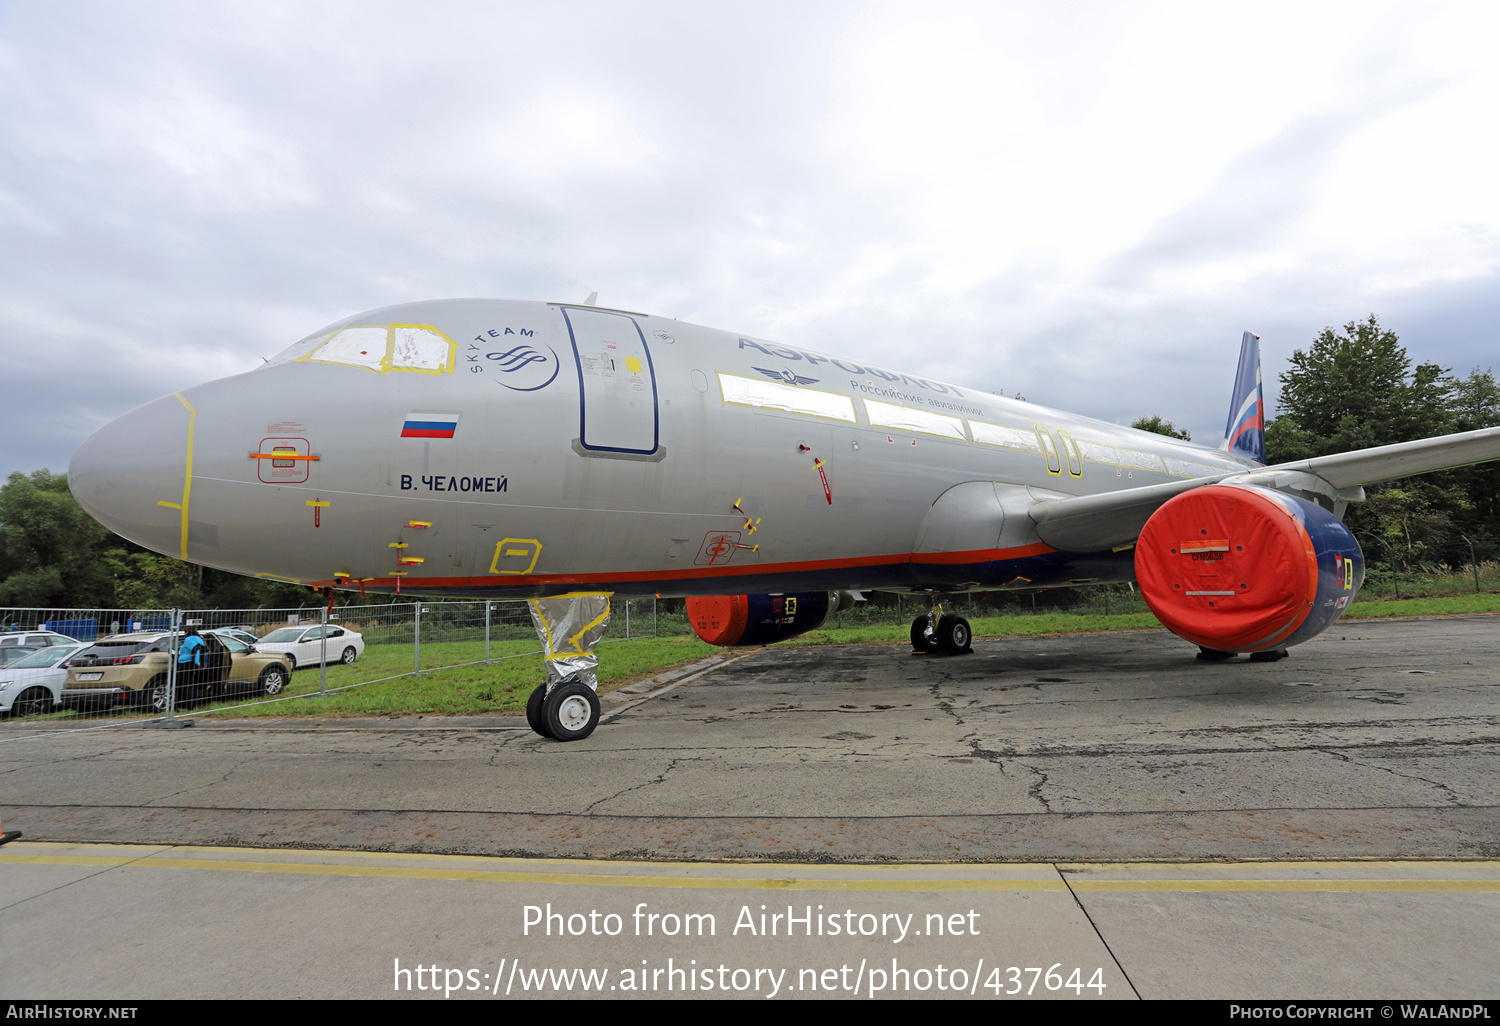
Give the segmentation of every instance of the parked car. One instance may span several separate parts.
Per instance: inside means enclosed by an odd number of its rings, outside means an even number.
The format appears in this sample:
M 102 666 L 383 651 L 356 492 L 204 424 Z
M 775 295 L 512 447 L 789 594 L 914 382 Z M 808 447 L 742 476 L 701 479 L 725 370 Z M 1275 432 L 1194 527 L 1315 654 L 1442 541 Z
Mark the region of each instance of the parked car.
M 286 659 L 293 670 L 303 666 L 317 665 L 323 661 L 323 637 L 327 631 L 326 660 L 331 663 L 352 664 L 364 652 L 365 644 L 360 633 L 334 624 L 282 627 L 259 639 L 255 646 L 255 651 L 277 653 Z
M 69 658 L 67 680 L 58 703 L 73 710 L 101 709 L 119 705 L 137 705 L 160 711 L 166 711 L 169 664 L 176 659 L 171 634 L 164 632 L 142 632 L 108 636 Z M 270 695 L 280 694 L 290 681 L 290 666 L 278 655 L 255 652 L 235 639 L 209 634 L 202 635 L 206 647 L 202 667 L 178 673 L 177 700 L 179 705 L 233 691 L 251 690 Z
M 260 639 L 256 634 L 246 628 L 232 627 L 230 628 L 215 628 L 203 633 L 212 633 L 222 637 L 231 637 L 252 648 Z
M 67 675 L 66 661 L 74 654 L 86 646 L 76 642 L 71 646 L 49 646 L 32 650 L 28 655 L 0 669 L 0 712 L 20 716 L 50 712 L 60 698 Z
M 53 631 L 39 630 L 11 631 L 0 634 L 0 648 L 14 646 L 23 646 L 35 648 L 49 646 L 76 645 L 81 643 L 79 639 Z
M 0 667 L 5 667 L 13 664 L 42 649 L 37 646 L 14 646 L 0 647 Z

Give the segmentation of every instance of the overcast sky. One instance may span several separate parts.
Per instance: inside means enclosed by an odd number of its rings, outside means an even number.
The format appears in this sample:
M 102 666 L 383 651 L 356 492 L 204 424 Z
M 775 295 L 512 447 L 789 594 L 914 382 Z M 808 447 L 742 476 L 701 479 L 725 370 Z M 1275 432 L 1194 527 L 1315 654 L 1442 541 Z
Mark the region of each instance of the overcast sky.
M 1273 414 L 1276 374 L 1321 328 L 1377 313 L 1416 357 L 1463 371 L 1500 365 L 1500 59 L 1500 4 L 836 3 L 324 3 L 0 2 L 0 472 L 64 467 L 75 444 L 108 419 L 161 394 L 249 368 L 317 327 L 368 308 L 411 300 L 467 295 L 599 302 L 761 336 L 1027 398 L 1115 421 L 1158 412 L 1212 445 L 1221 437 L 1241 331 L 1261 333 Z

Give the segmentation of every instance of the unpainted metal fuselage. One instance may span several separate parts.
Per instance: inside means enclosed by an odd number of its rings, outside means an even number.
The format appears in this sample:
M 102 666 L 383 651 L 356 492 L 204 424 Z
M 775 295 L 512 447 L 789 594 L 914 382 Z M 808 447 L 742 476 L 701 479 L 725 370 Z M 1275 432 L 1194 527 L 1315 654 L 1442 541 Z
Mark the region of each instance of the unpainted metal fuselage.
M 81 445 L 68 470 L 74 494 L 86 509 L 117 532 L 153 550 L 231 571 L 300 583 L 488 597 L 524 597 L 580 591 L 682 595 L 846 589 L 956 590 L 1038 587 L 1131 578 L 1132 552 L 1063 553 L 1039 541 L 1027 509 L 1040 500 L 1126 489 L 1252 468 L 1248 460 L 1169 438 L 865 363 L 662 318 L 584 306 L 489 300 L 450 300 L 400 305 L 358 315 L 308 337 L 261 368 L 158 399 L 116 419 Z

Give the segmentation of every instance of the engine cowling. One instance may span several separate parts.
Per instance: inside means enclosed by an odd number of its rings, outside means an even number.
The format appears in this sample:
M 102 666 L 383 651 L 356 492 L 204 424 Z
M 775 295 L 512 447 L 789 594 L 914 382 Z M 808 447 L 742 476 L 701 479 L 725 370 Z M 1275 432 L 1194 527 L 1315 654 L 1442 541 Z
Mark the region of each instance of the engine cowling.
M 1144 600 L 1163 625 L 1182 638 L 1206 648 L 1228 652 L 1251 652 L 1279 649 L 1306 641 L 1331 626 L 1343 613 L 1363 582 L 1363 553 L 1344 523 L 1316 503 L 1257 486 L 1227 484 L 1206 486 L 1180 494 L 1161 506 L 1146 523 L 1135 548 L 1135 572 Z
M 854 599 L 845 592 L 820 592 L 768 595 L 736 595 L 687 598 L 686 606 L 689 619 L 697 636 L 706 643 L 726 647 L 764 645 L 799 635 L 823 626 L 833 613 L 852 604 Z

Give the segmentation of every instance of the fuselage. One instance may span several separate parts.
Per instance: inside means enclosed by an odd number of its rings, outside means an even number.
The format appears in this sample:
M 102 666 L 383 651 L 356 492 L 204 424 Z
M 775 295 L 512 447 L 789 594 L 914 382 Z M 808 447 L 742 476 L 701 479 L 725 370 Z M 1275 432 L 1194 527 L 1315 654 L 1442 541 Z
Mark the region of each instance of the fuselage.
M 1026 509 L 1039 500 L 1131 488 L 1254 467 L 1250 461 L 1196 445 L 908 373 L 664 318 L 586 306 L 491 300 L 449 300 L 400 305 L 360 314 L 311 335 L 256 370 L 163 397 L 126 414 L 91 436 L 73 457 L 68 476 L 79 503 L 113 530 L 153 550 L 229 571 L 310 585 L 517 598 L 580 591 L 673 595 L 848 589 L 956 590 L 1042 587 L 1130 578 L 1131 552 L 1068 553 L 1040 543 Z

